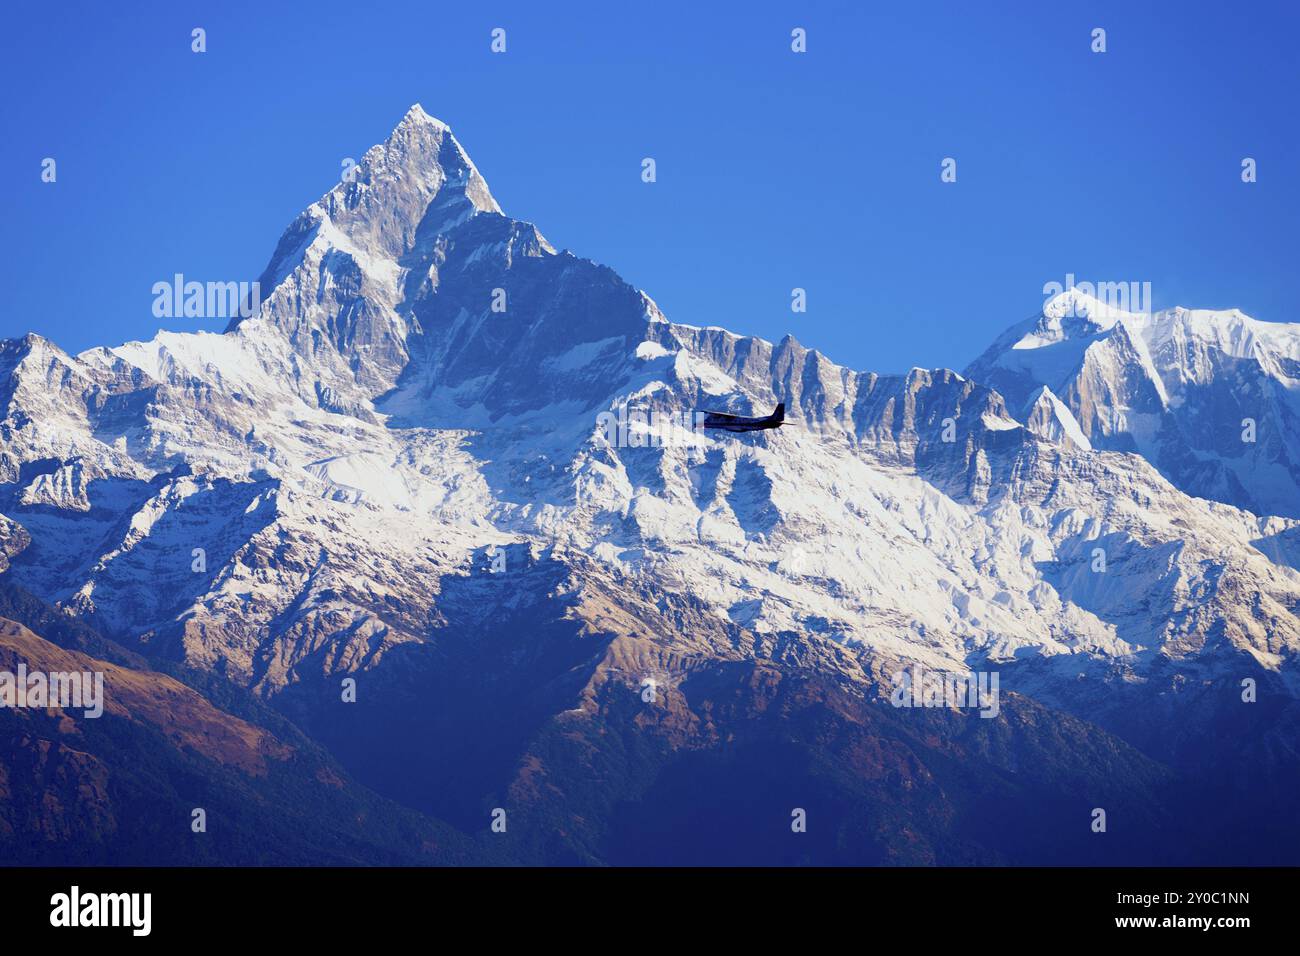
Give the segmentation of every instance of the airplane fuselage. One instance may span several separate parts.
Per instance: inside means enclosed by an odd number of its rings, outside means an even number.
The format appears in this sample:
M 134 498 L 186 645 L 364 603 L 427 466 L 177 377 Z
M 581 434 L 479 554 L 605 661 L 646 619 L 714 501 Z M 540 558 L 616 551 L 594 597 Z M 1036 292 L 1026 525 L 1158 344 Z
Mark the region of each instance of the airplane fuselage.
M 745 432 L 777 428 L 784 424 L 784 403 L 781 403 L 771 415 L 764 417 L 748 417 L 716 412 L 705 414 L 701 427 L 737 432 Z
M 735 432 L 744 432 L 768 429 L 780 427 L 782 423 L 773 421 L 769 419 L 746 419 L 737 421 L 711 422 L 706 418 L 703 424 L 703 428 L 712 428 Z

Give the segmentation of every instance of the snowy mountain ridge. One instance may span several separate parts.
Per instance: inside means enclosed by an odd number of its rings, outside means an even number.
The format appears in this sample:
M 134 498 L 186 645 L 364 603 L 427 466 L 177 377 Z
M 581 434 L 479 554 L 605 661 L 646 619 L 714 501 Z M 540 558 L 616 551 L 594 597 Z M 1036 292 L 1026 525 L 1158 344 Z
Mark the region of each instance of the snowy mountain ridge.
M 1048 698 L 1115 681 L 1207 680 L 1261 667 L 1295 688 L 1300 632 L 1300 510 L 1294 490 L 1300 326 L 1266 327 L 1235 312 L 1117 313 L 1073 297 L 1010 331 L 963 374 L 941 369 L 886 376 L 843 368 L 788 336 L 777 342 L 670 323 L 650 298 L 601 265 L 554 249 L 533 225 L 506 217 L 450 129 L 415 106 L 342 182 L 289 225 L 263 275 L 261 310 L 221 334 L 160 332 L 154 339 L 70 356 L 36 335 L 0 345 L 1 543 L 15 581 L 143 650 L 216 670 L 271 697 L 341 675 L 369 673 L 409 646 L 445 646 L 524 609 L 561 607 L 565 619 L 633 642 L 590 681 L 671 680 L 709 661 L 776 660 L 837 674 L 863 694 L 875 695 L 907 661 L 944 671 L 1018 667 L 1007 686 Z M 739 438 L 679 430 L 662 443 L 622 448 L 601 433 L 598 414 L 618 408 L 767 410 L 779 400 L 801 427 Z M 1260 436 L 1247 452 L 1232 443 L 1251 410 Z M 573 693 L 574 711 L 595 706 L 591 684 Z
M 1124 312 L 1071 288 L 1047 303 L 1041 316 L 1013 326 L 965 371 L 1001 392 L 1015 409 L 1024 409 L 1044 386 L 1060 397 L 1094 447 L 1140 453 L 1183 491 L 1265 514 L 1300 515 L 1300 324 L 1260 322 L 1236 310 L 1216 311 L 1177 308 L 1146 314 Z

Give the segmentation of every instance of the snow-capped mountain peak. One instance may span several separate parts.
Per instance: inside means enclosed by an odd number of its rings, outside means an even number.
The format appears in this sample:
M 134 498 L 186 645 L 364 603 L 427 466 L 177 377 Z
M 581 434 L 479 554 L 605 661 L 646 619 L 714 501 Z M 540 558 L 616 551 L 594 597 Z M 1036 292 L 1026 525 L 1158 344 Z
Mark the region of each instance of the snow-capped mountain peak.
M 1138 313 L 1116 307 L 1076 287 L 1072 287 L 1055 295 L 1046 302 L 1042 311 L 1042 321 L 1038 324 L 1046 331 L 1056 331 L 1061 337 L 1082 332 L 1094 334 L 1108 330 L 1118 321 L 1138 319 Z M 1022 347 L 1034 347 L 1027 341 Z
M 398 127 L 417 125 L 428 125 L 444 131 L 450 131 L 449 125 L 427 113 L 421 104 L 417 102 L 408 109 L 399 123 Z
M 481 213 L 501 215 L 501 211 L 479 171 L 447 125 L 431 117 L 417 104 L 411 108 L 384 142 L 368 149 L 357 163 L 345 168 L 340 182 L 307 209 L 287 228 L 260 281 L 264 296 L 304 262 L 335 250 L 371 277 L 394 286 L 411 264 L 403 261 L 412 256 L 426 257 L 437 238 Z
M 403 199 L 413 191 L 417 194 L 447 190 L 463 197 L 479 212 L 502 213 L 492 196 L 487 184 L 464 148 L 456 138 L 449 125 L 431 116 L 417 103 L 410 108 L 385 141 L 367 150 L 354 173 L 345 173 L 344 180 L 330 193 L 345 199 L 353 192 L 346 187 L 355 183 L 372 189 L 385 184 L 394 190 L 379 198 L 399 204 L 386 210 L 390 213 L 401 212 Z
M 1074 289 L 1051 299 L 1041 315 L 1012 327 L 966 370 L 968 375 L 999 390 L 1013 407 L 1029 407 L 1044 387 L 1061 399 L 1094 447 L 1139 452 L 1183 490 L 1266 514 L 1300 515 L 1300 324 L 1256 321 L 1238 310 L 1191 310 L 1179 307 L 1150 314 L 1132 313 L 1108 307 Z
M 24 365 L 11 380 L 4 427 L 7 517 L 38 545 L 6 548 L 15 580 L 113 632 L 275 693 L 298 682 L 375 667 L 398 647 L 436 642 L 448 619 L 504 620 L 512 613 L 562 613 L 593 633 L 634 632 L 668 667 L 775 658 L 831 670 L 863 693 L 899 660 L 959 671 L 990 661 L 1043 660 L 1045 674 L 1147 674 L 1161 660 L 1241 655 L 1278 669 L 1300 648 L 1300 574 L 1252 544 L 1290 528 L 1182 494 L 1133 451 L 1157 449 L 1170 399 L 1137 316 L 1111 314 L 1072 294 L 1083 316 L 1056 307 L 1008 336 L 986 364 L 963 375 L 940 369 L 885 375 L 849 370 L 787 336 L 775 343 L 718 329 L 673 325 L 648 297 L 599 264 L 554 250 L 533 225 L 504 216 L 447 126 L 412 108 L 386 142 L 366 152 L 355 181 L 341 183 L 289 226 L 266 272 L 261 311 L 220 335 L 168 331 L 150 341 Z M 782 401 L 796 427 L 744 437 L 691 429 L 689 413 L 704 408 L 766 413 Z M 482 566 L 506 548 L 508 569 L 545 567 L 497 586 Z M 1269 629 L 1259 626 L 1246 584 L 1273 609 Z M 1089 570 L 1099 547 L 1112 563 L 1103 577 Z M 1011 347 L 1036 328 L 1038 348 Z

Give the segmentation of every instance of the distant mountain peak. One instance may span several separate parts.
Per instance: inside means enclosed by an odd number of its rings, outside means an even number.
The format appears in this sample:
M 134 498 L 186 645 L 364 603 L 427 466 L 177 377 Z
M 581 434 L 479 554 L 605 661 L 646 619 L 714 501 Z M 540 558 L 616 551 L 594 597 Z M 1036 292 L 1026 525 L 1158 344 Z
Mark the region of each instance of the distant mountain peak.
M 431 116 L 417 103 L 410 108 L 384 142 L 369 149 L 351 175 L 345 174 L 344 179 L 329 195 L 354 200 L 371 190 L 388 186 L 387 198 L 400 200 L 435 192 L 445 204 L 449 193 L 468 201 L 475 211 L 501 214 L 501 210 L 476 166 L 447 124 Z
M 1084 292 L 1075 286 L 1071 286 L 1048 300 L 1043 309 L 1043 315 L 1052 318 L 1078 314 L 1099 316 L 1107 312 L 1107 306 L 1095 296 Z
M 1135 451 L 1143 455 L 1179 488 L 1195 496 L 1221 501 L 1262 514 L 1300 517 L 1300 465 L 1294 453 L 1300 408 L 1300 324 L 1259 321 L 1239 311 L 1174 308 L 1152 313 L 1126 311 L 1073 287 L 1049 299 L 1040 315 L 1014 325 L 965 370 L 968 376 L 999 391 L 1015 407 L 1024 409 L 1030 428 L 1039 435 L 1105 450 Z M 1252 421 L 1258 429 L 1258 441 L 1241 437 Z
M 398 127 L 420 125 L 428 125 L 446 131 L 450 131 L 449 125 L 427 113 L 423 108 L 421 104 L 417 102 L 410 107 L 398 125 Z
M 1038 320 L 1032 323 L 1032 330 L 1014 348 L 1035 348 L 1066 339 L 1098 334 L 1109 330 L 1122 320 L 1140 320 L 1140 313 L 1114 307 L 1096 296 L 1072 287 L 1048 299 Z

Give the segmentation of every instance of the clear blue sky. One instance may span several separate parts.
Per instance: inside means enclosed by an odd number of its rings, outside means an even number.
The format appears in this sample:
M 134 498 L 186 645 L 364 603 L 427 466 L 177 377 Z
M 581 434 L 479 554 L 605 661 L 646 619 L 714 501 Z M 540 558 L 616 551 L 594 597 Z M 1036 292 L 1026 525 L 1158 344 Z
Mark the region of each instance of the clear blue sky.
M 1300 321 L 1295 309 L 1300 193 L 1295 4 L 1163 3 L 742 3 L 725 12 L 708 3 L 554 3 L 314 2 L 290 13 L 282 3 L 96 3 L 10 4 L 3 23 L 0 272 L 5 292 L 0 337 L 38 331 L 70 350 L 152 336 L 159 326 L 219 328 L 221 322 L 154 318 L 151 285 L 178 272 L 197 280 L 255 280 L 289 220 L 337 181 L 341 161 L 382 140 L 412 102 L 452 125 L 508 214 L 535 222 L 553 243 L 611 266 L 658 301 L 671 319 L 778 338 L 788 332 L 840 362 L 868 370 L 966 364 L 1006 326 L 1041 308 L 1043 283 L 1054 280 L 1151 281 L 1157 306 L 1239 307 L 1261 319 Z M 789 311 L 793 286 L 808 289 L 808 313 Z M 1240 161 L 1255 157 L 1260 182 L 1241 184 Z M 958 183 L 940 183 L 942 158 L 958 159 Z M 808 53 L 791 53 L 790 30 L 807 28 Z M 657 159 L 658 183 L 641 183 L 641 158 Z M 506 28 L 508 53 L 492 55 L 489 32 Z M 41 183 L 41 159 L 57 159 L 58 183 Z M 1090 53 L 1090 31 L 1106 28 L 1108 52 Z M 192 27 L 206 28 L 208 52 L 190 52 Z

